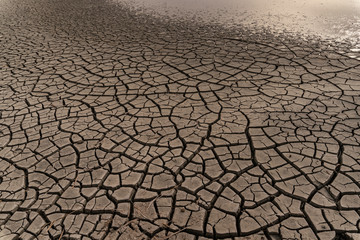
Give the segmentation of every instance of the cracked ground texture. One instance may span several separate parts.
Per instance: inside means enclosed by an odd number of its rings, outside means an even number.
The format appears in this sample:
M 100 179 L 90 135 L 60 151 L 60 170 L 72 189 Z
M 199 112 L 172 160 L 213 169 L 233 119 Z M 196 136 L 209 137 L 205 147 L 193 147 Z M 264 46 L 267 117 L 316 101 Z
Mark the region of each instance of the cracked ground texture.
M 289 239 L 359 239 L 360 225 L 360 56 L 349 56 L 345 45 L 336 47 L 318 42 L 296 42 L 264 33 L 252 36 L 239 30 L 236 34 L 215 27 L 165 23 L 154 18 L 138 15 L 128 9 L 103 1 L 88 0 L 40 1 L 2 0 L 0 4 L 0 207 L 0 239 Z

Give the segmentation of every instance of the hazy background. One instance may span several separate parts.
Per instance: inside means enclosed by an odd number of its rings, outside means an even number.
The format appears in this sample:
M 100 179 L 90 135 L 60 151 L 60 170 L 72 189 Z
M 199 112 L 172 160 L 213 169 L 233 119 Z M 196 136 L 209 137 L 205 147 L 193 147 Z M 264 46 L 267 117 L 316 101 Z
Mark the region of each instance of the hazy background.
M 360 38 L 360 0 L 108 0 L 114 3 L 120 3 L 140 13 L 144 13 L 167 19 L 185 20 L 208 23 L 220 24 L 226 27 L 241 25 L 245 25 L 257 28 L 267 28 L 277 32 L 283 32 L 298 33 L 314 35 L 319 35 L 324 38 L 341 39 L 349 39 L 356 43 Z

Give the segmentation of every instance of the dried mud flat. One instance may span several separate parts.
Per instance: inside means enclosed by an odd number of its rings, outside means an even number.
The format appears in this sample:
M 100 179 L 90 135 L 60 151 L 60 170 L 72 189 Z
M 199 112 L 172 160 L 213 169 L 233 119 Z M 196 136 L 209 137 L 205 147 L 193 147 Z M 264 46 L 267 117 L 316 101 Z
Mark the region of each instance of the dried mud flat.
M 255 239 L 360 239 L 360 54 L 349 50 L 351 45 L 309 41 L 297 41 L 264 33 L 254 34 L 240 30 L 236 32 L 210 26 L 187 26 L 183 24 L 169 23 L 139 15 L 104 1 L 2 0 L 0 4 L 0 88 L 0 239 Z

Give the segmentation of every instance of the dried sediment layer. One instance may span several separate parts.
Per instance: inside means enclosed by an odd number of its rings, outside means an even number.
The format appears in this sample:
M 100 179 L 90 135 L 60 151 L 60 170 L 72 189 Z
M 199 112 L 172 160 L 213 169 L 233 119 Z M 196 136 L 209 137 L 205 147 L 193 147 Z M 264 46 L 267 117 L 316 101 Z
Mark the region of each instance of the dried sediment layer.
M 360 89 L 360 61 L 332 47 L 319 48 L 307 43 L 300 44 L 268 38 L 256 39 L 213 34 L 209 36 L 200 32 L 183 30 L 176 32 L 173 26 L 156 25 L 94 1 L 50 3 L 45 1 L 40 4 L 34 3 L 9 9 L 17 14 L 8 19 L 4 12 L 1 31 L 0 164 L 0 238 L 7 239 L 118 239 L 189 239 L 250 237 L 276 239 L 326 239 L 359 233 L 360 185 L 359 141 Z M 44 11 L 47 2 L 52 8 Z

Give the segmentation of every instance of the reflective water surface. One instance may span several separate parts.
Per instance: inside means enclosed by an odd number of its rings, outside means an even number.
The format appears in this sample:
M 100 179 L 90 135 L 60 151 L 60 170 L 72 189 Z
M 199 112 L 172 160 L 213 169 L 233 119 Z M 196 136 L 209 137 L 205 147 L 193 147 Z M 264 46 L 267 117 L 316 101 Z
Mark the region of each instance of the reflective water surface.
M 287 32 L 318 35 L 328 38 L 344 39 L 345 38 L 355 41 L 360 38 L 360 0 L 290 0 L 288 1 L 282 0 L 183 0 L 109 0 L 113 2 L 124 4 L 134 10 L 159 17 L 181 20 L 186 20 L 209 23 L 220 24 L 226 26 L 246 25 L 256 28 L 268 28 L 274 31 L 281 32 Z

